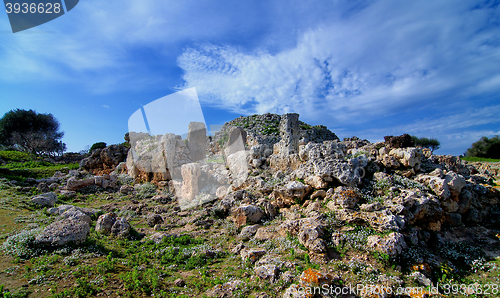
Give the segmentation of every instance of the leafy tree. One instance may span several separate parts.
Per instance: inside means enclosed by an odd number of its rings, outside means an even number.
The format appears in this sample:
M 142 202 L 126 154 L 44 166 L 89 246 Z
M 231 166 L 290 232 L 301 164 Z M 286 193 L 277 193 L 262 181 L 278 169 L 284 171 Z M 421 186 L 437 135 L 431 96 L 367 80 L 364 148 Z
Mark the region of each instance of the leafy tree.
M 466 152 L 465 155 L 469 157 L 479 157 L 496 159 L 500 159 L 500 138 L 497 134 L 495 137 L 489 138 L 484 135 L 481 139 L 474 143 L 472 145 Z
M 12 146 L 19 150 L 38 155 L 43 154 L 47 154 L 51 155 L 55 153 L 61 153 L 66 149 L 66 145 L 60 141 L 65 133 L 59 131 L 59 123 L 55 117 L 51 114 L 42 114 L 32 110 L 15 109 L 8 112 L 0 119 L 0 144 L 7 146 Z
M 430 149 L 433 152 L 438 149 L 440 148 L 440 143 L 437 139 L 433 138 L 429 138 L 423 137 L 424 138 L 419 138 L 415 136 L 411 136 L 412 140 L 413 139 L 415 146 L 418 146 Z
M 90 147 L 89 152 L 91 152 L 96 149 L 102 149 L 106 148 L 107 144 L 104 142 L 99 142 L 95 143 Z

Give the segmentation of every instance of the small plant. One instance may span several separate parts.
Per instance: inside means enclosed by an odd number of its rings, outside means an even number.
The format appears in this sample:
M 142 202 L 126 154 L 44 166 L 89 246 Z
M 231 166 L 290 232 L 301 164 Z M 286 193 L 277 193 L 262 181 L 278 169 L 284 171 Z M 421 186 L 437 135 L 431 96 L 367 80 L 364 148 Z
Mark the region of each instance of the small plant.
M 154 184 L 147 182 L 137 187 L 138 191 L 137 196 L 142 199 L 145 199 L 150 198 L 156 195 L 156 191 L 157 187 Z
M 13 256 L 25 259 L 29 259 L 38 255 L 44 250 L 34 247 L 33 242 L 35 238 L 43 229 L 39 228 L 38 229 L 26 230 L 12 236 L 8 237 L 1 247 L 2 251 Z

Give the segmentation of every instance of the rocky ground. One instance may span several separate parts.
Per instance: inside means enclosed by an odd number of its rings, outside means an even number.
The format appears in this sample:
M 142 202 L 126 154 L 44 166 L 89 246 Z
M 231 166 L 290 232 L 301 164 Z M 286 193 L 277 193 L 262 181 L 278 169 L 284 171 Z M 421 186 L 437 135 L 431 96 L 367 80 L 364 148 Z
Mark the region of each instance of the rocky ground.
M 266 115 L 237 118 L 226 125 L 216 137 L 196 141 L 195 131 L 185 141 L 174 135 L 138 138 L 131 134 L 131 150 L 124 146 L 114 145 L 94 152 L 81 162 L 78 170 L 63 170 L 48 178 L 19 182 L 3 179 L 0 183 L 2 256 L 0 260 L 0 286 L 5 293 L 14 297 L 144 297 L 148 296 L 171 297 L 434 297 L 498 296 L 500 265 L 500 197 L 498 163 L 468 163 L 455 156 L 434 155 L 429 150 L 413 147 L 404 136 L 386 138 L 386 142 L 374 143 L 354 137 L 341 141 L 324 127 L 318 127 L 315 133 L 306 133 L 313 128 L 298 120 L 298 115 Z M 210 155 L 201 161 L 193 154 L 202 143 Z M 180 202 L 185 198 L 196 203 L 185 209 Z M 242 139 L 242 147 L 233 147 L 234 139 Z

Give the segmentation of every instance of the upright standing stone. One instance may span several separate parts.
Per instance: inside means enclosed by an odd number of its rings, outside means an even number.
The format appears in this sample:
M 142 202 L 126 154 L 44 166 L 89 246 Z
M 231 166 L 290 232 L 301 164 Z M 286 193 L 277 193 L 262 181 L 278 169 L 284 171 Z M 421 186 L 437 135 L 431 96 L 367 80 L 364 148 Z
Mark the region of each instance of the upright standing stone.
M 183 181 L 182 188 L 182 193 L 181 198 L 184 200 L 190 201 L 194 199 L 194 197 L 198 194 L 199 190 L 198 184 L 198 180 L 201 174 L 201 166 L 197 163 L 190 163 L 182 165 L 181 169 Z
M 297 154 L 299 147 L 300 131 L 298 119 L 300 114 L 293 113 L 289 113 L 281 116 L 280 127 L 280 131 L 281 141 L 277 144 L 279 144 L 279 153 L 284 155 Z
M 190 157 L 191 161 L 196 162 L 203 160 L 205 157 L 207 145 L 206 137 L 206 128 L 204 123 L 200 122 L 190 122 L 188 128 L 188 134 L 187 138 L 188 144 L 188 148 L 190 151 Z
M 237 127 L 232 127 L 229 133 L 229 138 L 225 145 L 225 150 L 224 152 L 227 158 L 230 155 L 239 151 L 245 151 L 246 132 L 243 130 Z

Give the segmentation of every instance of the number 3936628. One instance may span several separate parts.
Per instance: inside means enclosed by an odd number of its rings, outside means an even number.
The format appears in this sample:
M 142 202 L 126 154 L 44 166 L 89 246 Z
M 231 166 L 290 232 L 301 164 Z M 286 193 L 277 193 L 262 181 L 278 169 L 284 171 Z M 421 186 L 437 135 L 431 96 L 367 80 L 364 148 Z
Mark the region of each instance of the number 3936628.
M 7 13 L 25 13 L 23 14 L 30 13 L 57 13 L 57 14 L 61 12 L 61 3 L 5 3 Z

